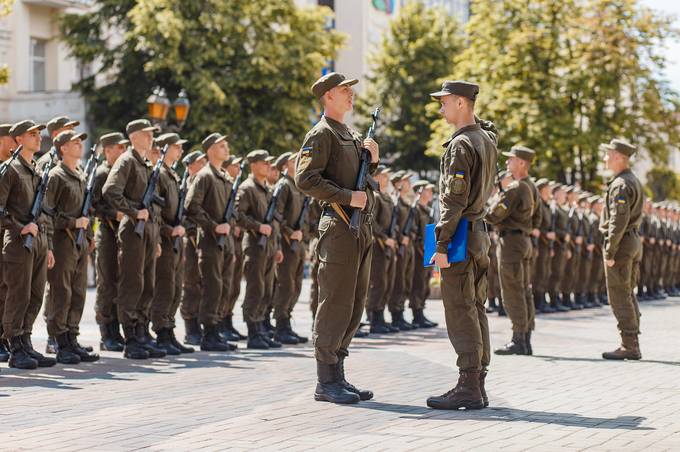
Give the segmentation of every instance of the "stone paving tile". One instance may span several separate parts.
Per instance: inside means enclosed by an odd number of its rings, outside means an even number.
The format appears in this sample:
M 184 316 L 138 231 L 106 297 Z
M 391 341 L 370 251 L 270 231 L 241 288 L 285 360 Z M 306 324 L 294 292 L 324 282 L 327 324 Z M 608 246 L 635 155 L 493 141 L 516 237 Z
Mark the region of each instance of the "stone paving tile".
M 351 407 L 313 402 L 314 374 L 313 348 L 308 344 L 266 352 L 242 350 L 229 354 L 201 353 L 145 362 L 131 362 L 112 352 L 103 352 L 101 362 L 77 366 L 65 366 L 21 372 L 0 364 L 0 450 L 95 450 L 100 451 L 141 450 L 332 450 L 476 450 L 680 450 L 680 333 L 676 330 L 680 313 L 680 298 L 642 304 L 642 362 L 604 362 L 599 353 L 617 345 L 615 322 L 609 308 L 538 317 L 533 357 L 494 357 L 487 383 L 492 405 L 488 410 L 451 412 L 431 410 L 424 405 L 427 396 L 444 392 L 456 384 L 455 357 L 444 328 L 354 341 L 346 371 L 355 384 L 373 389 L 377 398 Z M 98 333 L 93 314 L 94 293 L 89 291 L 80 342 L 97 345 Z M 509 319 L 490 316 L 492 346 L 502 345 L 509 337 Z M 296 306 L 296 330 L 308 334 L 311 324 L 306 301 Z M 442 304 L 434 299 L 428 303 L 428 315 L 443 324 Z M 34 330 L 34 344 L 44 348 L 45 331 L 41 316 Z M 308 283 L 304 286 L 302 300 L 308 299 Z

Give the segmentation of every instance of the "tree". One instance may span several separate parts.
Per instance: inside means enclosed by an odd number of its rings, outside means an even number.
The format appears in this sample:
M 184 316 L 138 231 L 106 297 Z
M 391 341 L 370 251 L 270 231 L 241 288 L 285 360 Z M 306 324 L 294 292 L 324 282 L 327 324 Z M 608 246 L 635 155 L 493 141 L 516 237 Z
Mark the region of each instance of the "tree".
M 11 12 L 14 0 L 0 0 L 0 17 L 8 16 Z M 6 64 L 0 67 L 0 85 L 3 85 L 7 83 L 9 78 L 9 70 Z
M 654 201 L 673 200 L 680 200 L 680 177 L 672 170 L 666 167 L 658 166 L 651 169 L 647 174 L 647 186 L 651 192 L 651 196 Z
M 61 28 L 73 55 L 85 62 L 101 62 L 100 78 L 88 77 L 78 85 L 88 101 L 93 118 L 99 129 L 121 129 L 127 121 L 146 113 L 145 99 L 156 85 L 167 87 L 171 97 L 184 87 L 192 104 L 191 115 L 183 133 L 196 143 L 210 132 L 219 131 L 228 134 L 233 151 L 244 153 L 256 148 L 265 148 L 277 153 L 298 148 L 302 137 L 311 124 L 314 102 L 310 87 L 328 61 L 334 58 L 344 39 L 338 32 L 324 28 L 329 10 L 325 8 L 297 9 L 291 0 L 207 0 L 199 2 L 176 0 L 98 0 L 98 10 L 90 14 L 64 16 Z M 115 31 L 123 33 L 123 39 L 113 46 L 109 37 Z
M 597 186 L 600 178 L 597 172 L 599 159 L 598 144 L 622 135 L 645 149 L 654 161 L 664 161 L 670 147 L 678 138 L 677 94 L 657 75 L 666 62 L 656 51 L 658 44 L 677 35 L 669 18 L 664 18 L 633 0 L 538 0 L 529 3 L 518 0 L 479 0 L 472 4 L 472 16 L 467 28 L 469 46 L 456 60 L 455 70 L 450 77 L 470 79 L 481 84 L 478 106 L 480 115 L 495 122 L 500 132 L 500 148 L 507 148 L 519 142 L 534 148 L 538 154 L 536 172 L 568 183 L 580 182 L 583 187 Z M 438 143 L 451 129 L 440 121 L 433 128 L 431 143 Z
M 392 21 L 379 49 L 371 58 L 371 75 L 367 78 L 368 84 L 365 95 L 357 101 L 357 111 L 360 127 L 366 127 L 372 110 L 376 105 L 383 105 L 382 117 L 377 135 L 383 155 L 400 167 L 416 170 L 437 169 L 438 161 L 425 155 L 427 142 L 430 135 L 430 125 L 437 117 L 437 111 L 426 111 L 426 107 L 431 101 L 428 93 L 438 89 L 437 81 L 452 71 L 452 59 L 463 48 L 463 39 L 460 27 L 451 17 L 438 9 L 423 6 L 421 2 L 411 2 L 401 9 L 399 15 Z

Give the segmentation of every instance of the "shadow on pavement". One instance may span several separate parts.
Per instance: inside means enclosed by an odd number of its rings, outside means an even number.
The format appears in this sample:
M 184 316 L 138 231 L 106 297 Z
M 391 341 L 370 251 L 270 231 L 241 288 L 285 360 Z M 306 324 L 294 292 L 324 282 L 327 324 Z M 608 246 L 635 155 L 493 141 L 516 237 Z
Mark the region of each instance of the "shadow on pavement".
M 376 410 L 404 414 L 401 418 L 423 420 L 470 420 L 500 422 L 525 422 L 547 424 L 553 424 L 570 427 L 582 427 L 598 429 L 645 430 L 657 430 L 650 427 L 643 427 L 639 425 L 647 418 L 638 416 L 618 416 L 614 418 L 605 418 L 584 416 L 572 413 L 559 413 L 540 411 L 523 410 L 514 408 L 500 407 L 493 407 L 480 410 L 460 410 L 456 411 L 434 410 L 424 406 L 393 404 L 373 401 L 369 401 L 354 405 L 347 405 L 352 408 Z
M 607 360 L 600 358 L 567 357 L 560 356 L 540 355 L 533 355 L 534 358 L 538 358 L 543 359 L 547 361 L 557 361 L 580 362 L 589 362 L 606 363 L 621 362 L 617 361 Z M 676 366 L 680 366 L 680 362 L 668 361 L 650 360 L 643 359 L 639 361 L 626 361 L 634 364 L 632 365 L 649 363 L 652 364 L 658 364 Z

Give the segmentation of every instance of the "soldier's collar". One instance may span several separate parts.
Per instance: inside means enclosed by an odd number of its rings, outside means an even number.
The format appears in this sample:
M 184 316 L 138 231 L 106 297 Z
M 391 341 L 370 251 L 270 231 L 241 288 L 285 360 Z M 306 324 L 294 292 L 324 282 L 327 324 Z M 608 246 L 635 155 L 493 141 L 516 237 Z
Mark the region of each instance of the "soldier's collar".
M 130 148 L 133 156 L 143 165 L 146 166 L 147 160 L 144 159 L 139 152 L 135 148 L 131 146 Z
M 37 174 L 35 166 L 35 162 L 33 159 L 29 164 L 20 153 L 17 157 L 17 158 L 22 165 L 29 169 L 32 173 Z
M 446 148 L 455 138 L 463 133 L 470 131 L 481 130 L 481 128 L 480 124 L 474 123 L 476 124 L 471 124 L 463 127 L 455 131 L 449 139 L 442 146 Z
M 68 167 L 63 161 L 64 160 L 59 160 L 58 164 L 65 172 L 67 174 L 72 177 L 81 181 L 82 181 L 81 174 L 82 174 L 77 167 L 76 167 L 75 171 Z
M 213 165 L 213 164 L 209 162 L 208 164 L 210 167 L 213 174 L 225 180 L 229 181 L 229 179 L 226 172 L 222 168 L 218 168 Z

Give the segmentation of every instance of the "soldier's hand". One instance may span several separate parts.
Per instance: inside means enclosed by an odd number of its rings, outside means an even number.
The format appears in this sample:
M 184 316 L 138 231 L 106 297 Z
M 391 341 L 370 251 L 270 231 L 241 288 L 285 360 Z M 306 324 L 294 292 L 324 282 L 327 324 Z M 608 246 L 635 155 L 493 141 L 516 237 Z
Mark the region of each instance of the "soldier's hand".
M 54 267 L 55 263 L 55 258 L 53 252 L 50 250 L 48 250 L 47 257 L 47 265 L 48 269 L 52 269 Z
M 89 218 L 85 217 L 79 217 L 81 218 L 77 218 L 75 222 L 75 227 L 80 229 L 84 229 L 88 227 L 89 223 Z
M 403 238 L 402 236 L 401 244 L 405 246 L 408 246 L 410 242 L 410 238 L 408 236 L 404 236 Z
M 89 240 L 88 243 L 88 254 L 92 254 L 96 247 L 96 242 L 93 240 Z
M 588 244 L 586 248 L 588 252 L 592 252 L 594 250 L 595 246 L 594 244 Z
M 177 236 L 182 237 L 185 235 L 185 229 L 183 226 L 179 225 L 179 226 L 174 227 L 172 232 L 172 236 L 175 237 Z
M 583 237 L 579 236 L 578 235 L 575 239 L 575 243 L 579 245 L 583 243 Z
M 569 250 L 568 249 L 565 253 L 565 258 L 568 260 L 572 258 L 572 252 Z
M 556 239 L 556 235 L 555 232 L 548 232 L 546 235 L 547 239 L 553 241 Z
M 272 232 L 272 228 L 270 225 L 266 224 L 262 224 L 259 228 L 259 233 L 267 237 L 269 237 L 270 236 Z
M 393 249 L 396 248 L 396 242 L 394 239 L 390 238 L 389 238 L 385 240 L 385 245 Z
M 657 239 L 654 238 L 650 238 L 650 244 L 653 244 L 651 245 L 655 244 L 655 240 Z
M 161 256 L 162 254 L 162 248 L 160 244 L 157 244 L 156 251 L 156 256 L 157 258 Z
M 277 250 L 274 257 L 275 263 L 279 264 L 280 263 L 284 260 L 284 256 L 281 250 Z
M 239 226 L 235 226 L 233 235 L 238 238 L 241 234 L 241 228 Z
M 215 228 L 215 233 L 219 235 L 227 235 L 230 233 L 231 227 L 229 223 L 224 223 L 217 225 Z
M 37 224 L 33 223 L 30 223 L 25 226 L 24 226 L 19 234 L 24 235 L 30 234 L 35 237 L 38 233 L 38 228 Z
M 146 209 L 142 209 L 138 211 L 136 218 L 138 220 L 143 220 L 145 221 L 149 219 L 149 211 Z
M 117 211 L 116 214 L 116 221 L 121 222 L 124 216 L 125 216 L 123 212 L 119 211 Z
M 291 240 L 300 241 L 302 240 L 303 236 L 302 231 L 298 230 L 292 233 L 290 237 Z
M 533 229 L 531 233 L 532 236 L 536 238 L 539 238 L 541 233 L 539 229 Z
M 606 260 L 606 265 L 609 267 L 613 267 L 615 264 L 615 260 L 611 259 L 607 259 L 609 260 Z
M 362 191 L 353 191 L 350 204 L 351 207 L 358 208 L 363 210 L 365 208 L 367 201 L 367 194 Z
M 447 254 L 438 252 L 436 253 L 435 253 L 431 261 L 435 265 L 440 268 L 448 268 L 450 267 L 450 263 L 448 262 L 448 258 Z
M 571 240 L 571 236 L 568 234 L 566 234 L 564 238 L 565 242 L 565 243 L 569 243 Z
M 377 142 L 370 138 L 366 138 L 363 142 L 363 146 L 367 149 L 369 150 L 371 157 L 371 163 L 375 163 L 379 161 L 379 146 Z

